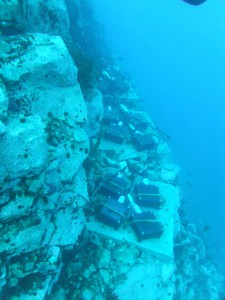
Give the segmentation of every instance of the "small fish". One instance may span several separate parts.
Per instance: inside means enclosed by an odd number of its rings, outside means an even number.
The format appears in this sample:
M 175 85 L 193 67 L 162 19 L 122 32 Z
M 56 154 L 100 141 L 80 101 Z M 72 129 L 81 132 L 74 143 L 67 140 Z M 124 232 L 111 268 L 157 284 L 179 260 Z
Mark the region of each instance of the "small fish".
M 205 2 L 207 1 L 205 0 L 182 0 L 185 2 L 192 5 L 196 6 L 204 3 Z
M 204 233 L 205 232 L 209 231 L 210 227 L 209 225 L 205 225 L 203 228 Z

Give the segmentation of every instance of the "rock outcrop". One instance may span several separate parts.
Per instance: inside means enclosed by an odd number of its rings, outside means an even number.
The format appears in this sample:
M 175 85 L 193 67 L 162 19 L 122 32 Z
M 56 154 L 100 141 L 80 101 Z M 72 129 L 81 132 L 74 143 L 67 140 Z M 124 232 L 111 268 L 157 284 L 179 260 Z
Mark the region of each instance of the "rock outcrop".
M 8 278 L 1 281 L 2 297 L 12 299 L 18 295 L 23 298 L 32 299 L 43 299 L 50 293 L 54 282 L 58 279 L 62 266 L 61 258 L 63 249 L 75 245 L 83 229 L 85 220 L 83 208 L 88 203 L 86 176 L 82 165 L 89 152 L 89 139 L 83 128 L 87 120 L 86 105 L 77 80 L 77 69 L 61 37 L 35 33 L 1 37 L 1 66 L 0 70 L 1 82 L 1 127 L 0 162 L 1 179 L 0 248 L 2 259 L 3 279 Z M 30 283 L 29 288 L 22 288 L 22 281 Z M 33 274 L 39 274 L 38 278 Z
M 143 111 L 140 98 L 128 76 L 123 73 L 104 43 L 101 27 L 94 19 L 91 2 L 87 0 L 61 0 L 57 1 L 31 0 L 20 0 L 6 1 L 0 0 L 0 298 L 8 300 L 24 299 L 28 300 L 107 299 L 183 299 L 188 295 L 188 299 L 207 297 L 216 300 L 222 279 L 219 275 L 210 281 L 210 276 L 215 271 L 208 262 L 202 242 L 189 225 L 186 229 L 181 225 L 178 211 L 182 197 L 180 188 L 177 182 L 179 167 L 173 162 L 166 135 L 155 127 L 148 114 Z M 141 220 L 132 219 L 136 212 L 136 189 L 140 182 L 145 189 L 153 186 L 153 192 L 148 195 L 156 202 L 147 212 L 154 218 Z M 146 237 L 144 231 L 134 231 L 134 222 L 147 224 L 147 230 L 152 224 L 158 226 L 158 232 Z M 106 204 L 107 200 L 126 205 L 124 214 Z M 197 283 L 189 288 L 199 275 L 199 283 L 209 282 L 201 294 Z M 116 216 L 116 230 L 109 226 L 107 217 Z M 99 221 L 99 214 L 102 208 L 110 215 Z M 140 206 L 146 212 L 144 204 L 140 202 Z

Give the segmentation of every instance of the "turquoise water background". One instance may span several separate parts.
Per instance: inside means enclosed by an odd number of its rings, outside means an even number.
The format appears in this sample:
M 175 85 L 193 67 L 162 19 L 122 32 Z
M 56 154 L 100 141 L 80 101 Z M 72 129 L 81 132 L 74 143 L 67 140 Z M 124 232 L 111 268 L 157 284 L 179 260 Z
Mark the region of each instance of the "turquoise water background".
M 196 223 L 200 234 L 205 239 L 210 255 L 225 274 L 225 2 L 221 0 L 209 0 L 204 4 L 197 7 L 191 6 L 179 0 L 106 0 L 94 0 L 96 17 L 105 26 L 107 42 L 115 56 L 119 57 L 123 69 L 130 75 L 144 99 L 145 108 L 150 114 L 156 126 L 172 137 L 169 144 L 172 149 L 174 161 L 181 167 L 180 181 L 184 196 L 183 205 L 189 220 Z

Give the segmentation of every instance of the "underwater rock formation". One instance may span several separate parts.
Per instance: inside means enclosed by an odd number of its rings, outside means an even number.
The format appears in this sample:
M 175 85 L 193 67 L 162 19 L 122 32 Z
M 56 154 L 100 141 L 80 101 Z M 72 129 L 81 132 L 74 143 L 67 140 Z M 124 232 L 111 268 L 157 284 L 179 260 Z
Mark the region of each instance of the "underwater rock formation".
M 0 102 L 1 126 L 0 163 L 1 179 L 1 210 L 0 215 L 1 225 L 0 232 L 1 238 L 0 247 L 2 272 L 1 289 L 2 297 L 6 299 L 12 299 L 18 295 L 22 298 L 31 294 L 28 299 L 45 299 L 46 295 L 50 293 L 54 282 L 58 279 L 62 266 L 61 258 L 63 247 L 75 245 L 80 234 L 83 229 L 85 219 L 83 209 L 88 200 L 85 172 L 82 165 L 89 152 L 89 139 L 82 127 L 86 122 L 87 118 L 86 105 L 77 80 L 77 69 L 65 46 L 63 40 L 58 36 L 35 33 L 29 34 L 1 36 L 0 70 L 1 82 Z
M 25 1 L 13 0 L 15 1 L 5 1 L 1 0 L 0 3 L 0 30 L 5 34 L 15 34 L 19 32 L 23 29 L 24 24 L 25 12 Z
M 8 180 L 16 178 L 29 177 L 37 175 L 43 170 L 47 163 L 47 146 L 46 137 L 44 129 L 44 124 L 39 116 L 34 115 L 25 118 L 17 119 L 9 119 L 7 124 L 6 129 L 2 138 L 0 149 L 1 167 L 5 169 L 5 173 Z M 4 181 L 7 178 L 3 178 Z
M 206 271 L 207 264 L 204 249 L 197 235 L 182 226 L 178 212 L 182 195 L 176 180 L 180 169 L 173 161 L 166 136 L 154 126 L 150 118 L 141 108 L 141 100 L 131 81 L 121 70 L 106 47 L 99 24 L 94 20 L 91 3 L 87 0 L 46 1 L 40 0 L 0 1 L 0 102 L 0 298 L 9 300 L 24 299 L 30 300 L 59 299 L 170 299 L 183 299 L 198 266 L 191 262 L 194 255 L 204 265 L 199 269 L 200 279 L 214 283 L 215 291 L 207 287 L 202 294 L 216 300 L 216 292 L 221 280 L 210 281 L 210 272 Z M 135 201 L 139 201 L 144 219 L 135 219 Z M 196 243 L 184 251 L 187 232 Z M 188 293 L 190 299 L 199 294 L 195 285 Z M 110 205 L 115 203 L 125 209 L 122 213 Z M 146 202 L 149 207 L 146 216 Z M 119 197 L 118 202 L 112 197 Z M 140 222 L 144 227 L 137 227 Z M 156 230 L 151 231 L 151 224 Z

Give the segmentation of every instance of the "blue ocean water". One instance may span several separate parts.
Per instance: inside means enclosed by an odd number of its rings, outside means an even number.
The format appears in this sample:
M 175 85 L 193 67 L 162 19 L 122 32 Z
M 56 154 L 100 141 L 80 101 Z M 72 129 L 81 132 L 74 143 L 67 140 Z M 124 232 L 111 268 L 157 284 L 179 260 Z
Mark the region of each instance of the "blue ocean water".
M 108 44 L 116 56 L 120 58 L 120 62 L 124 70 L 130 75 L 144 99 L 145 110 L 150 114 L 156 126 L 171 136 L 169 144 L 172 149 L 174 160 L 181 168 L 180 183 L 182 187 L 184 196 L 183 205 L 189 220 L 197 224 L 199 232 L 204 238 L 211 256 L 219 266 L 221 271 L 225 272 L 225 128 L 225 2 L 221 0 L 209 0 L 201 6 L 193 7 L 180 0 L 171 1 L 167 0 L 154 1 L 150 0 L 95 0 L 96 18 L 106 27 L 106 35 Z

